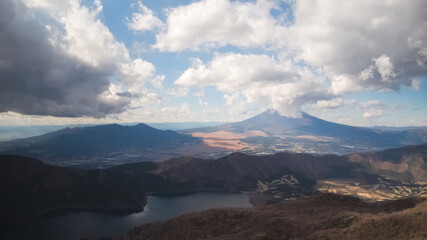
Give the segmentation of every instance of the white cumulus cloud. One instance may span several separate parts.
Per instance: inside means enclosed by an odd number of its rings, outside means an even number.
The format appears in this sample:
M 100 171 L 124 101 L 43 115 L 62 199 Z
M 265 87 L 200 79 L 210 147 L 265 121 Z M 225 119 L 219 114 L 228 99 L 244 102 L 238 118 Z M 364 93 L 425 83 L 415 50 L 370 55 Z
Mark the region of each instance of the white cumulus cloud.
M 305 68 L 298 67 L 289 62 L 281 62 L 267 55 L 245 55 L 228 53 L 230 54 L 217 54 L 212 61 L 206 64 L 200 61 L 195 61 L 194 66 L 186 70 L 174 83 L 180 86 L 189 87 L 195 86 L 199 87 L 208 86 L 214 86 L 221 91 L 227 93 L 226 98 L 229 105 L 237 99 L 240 99 L 239 95 L 243 96 L 248 103 L 259 104 L 275 109 L 285 115 L 292 116 L 300 116 L 300 108 L 303 104 L 324 98 L 327 93 L 327 85 L 325 79 L 316 77 L 311 71 Z
M 154 47 L 162 51 L 179 51 L 187 49 L 197 50 L 220 46 L 231 45 L 241 47 L 267 46 L 273 43 L 277 38 L 275 35 L 281 33 L 277 29 L 281 27 L 276 24 L 277 20 L 270 15 L 270 11 L 277 6 L 275 1 L 261 0 L 254 3 L 224 0 L 201 0 L 203 1 L 194 2 L 186 6 L 181 6 L 174 8 L 168 9 L 167 16 L 167 24 L 165 29 L 157 35 L 157 41 Z
M 422 58 L 422 49 L 426 47 L 427 31 L 427 17 L 423 9 L 427 9 L 427 2 L 422 0 L 406 1 L 361 1 L 357 0 L 335 2 L 319 0 L 302 0 L 296 1 L 293 11 L 295 22 L 288 30 L 286 40 L 287 47 L 294 53 L 294 57 L 315 66 L 323 67 L 325 73 L 332 81 L 332 91 L 337 94 L 362 90 L 397 90 L 403 85 L 410 86 L 416 77 L 427 73 L 427 64 L 420 64 Z
M 202 51 L 208 48 L 221 48 L 227 46 L 233 46 L 244 50 L 246 54 L 216 54 L 209 63 L 195 63 L 182 74 L 175 83 L 185 87 L 215 86 L 230 98 L 234 96 L 231 92 L 239 92 L 247 103 L 262 103 L 266 107 L 272 107 L 284 114 L 293 115 L 303 105 L 321 100 L 328 101 L 333 98 L 341 98 L 347 94 L 360 91 L 397 91 L 403 86 L 419 89 L 421 79 L 427 75 L 427 17 L 425 13 L 427 2 L 423 0 L 403 1 L 394 0 L 382 1 L 352 0 L 338 2 L 323 0 L 301 0 L 288 2 L 291 10 L 282 10 L 282 15 L 272 15 L 272 10 L 281 9 L 278 1 L 233 2 L 226 0 L 203 0 L 184 6 L 168 9 L 166 27 L 157 36 L 155 47 L 162 51 Z M 278 59 L 245 50 L 267 51 Z
M 143 4 L 140 0 L 138 3 L 138 12 L 133 13 L 131 19 L 129 20 L 128 18 L 128 24 L 129 29 L 131 29 L 135 31 L 145 31 L 152 30 L 156 28 L 160 28 L 163 26 L 163 22 L 157 17 L 154 14 L 152 10 L 143 5 Z

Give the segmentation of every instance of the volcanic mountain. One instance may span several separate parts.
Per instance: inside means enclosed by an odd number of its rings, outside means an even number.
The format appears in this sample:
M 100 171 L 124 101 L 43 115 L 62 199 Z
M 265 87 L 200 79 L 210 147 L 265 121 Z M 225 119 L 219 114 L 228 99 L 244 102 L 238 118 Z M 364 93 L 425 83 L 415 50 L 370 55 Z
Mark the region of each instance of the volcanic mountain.
M 113 161 L 117 164 L 123 159 L 147 157 L 144 160 L 150 159 L 151 152 L 156 156 L 157 152 L 172 151 L 173 148 L 200 141 L 196 138 L 186 135 L 179 134 L 173 131 L 167 130 L 159 130 L 140 123 L 134 126 L 124 126 L 115 124 L 86 127 L 67 128 L 39 136 L 9 141 L 0 142 L 0 154 L 17 154 L 35 158 L 49 162 L 67 162 L 66 165 L 70 165 L 70 161 L 75 162 L 90 162 L 101 165 L 103 161 Z M 175 155 L 164 157 L 168 158 Z
M 274 111 L 268 110 L 247 120 L 210 127 L 186 130 L 178 132 L 167 130 L 159 130 L 141 123 L 134 126 L 124 126 L 116 124 L 69 128 L 64 129 L 36 137 L 0 142 L 0 154 L 16 154 L 35 158 L 58 165 L 93 167 L 104 167 L 132 162 L 149 161 L 160 161 L 176 157 L 187 156 L 202 158 L 220 158 L 237 151 L 253 155 L 259 155 L 272 154 L 280 152 L 299 152 L 315 154 L 337 154 L 341 155 L 350 153 L 375 151 L 412 144 L 422 144 L 427 142 L 427 132 L 422 129 L 416 129 L 400 131 L 394 130 L 380 130 L 350 126 L 328 122 L 305 113 L 299 118 L 288 118 Z
M 420 129 L 418 130 L 390 131 L 344 125 L 326 121 L 315 117 L 303 112 L 300 118 L 291 118 L 280 115 L 277 111 L 268 110 L 258 115 L 243 121 L 216 126 L 182 131 L 182 133 L 189 134 L 195 137 L 200 137 L 204 139 L 205 144 L 215 147 L 219 147 L 231 151 L 240 151 L 252 154 L 262 154 L 279 152 L 283 151 L 300 152 L 304 152 L 318 154 L 345 154 L 364 151 L 370 151 L 379 150 L 413 144 L 421 144 L 427 142 L 427 132 Z

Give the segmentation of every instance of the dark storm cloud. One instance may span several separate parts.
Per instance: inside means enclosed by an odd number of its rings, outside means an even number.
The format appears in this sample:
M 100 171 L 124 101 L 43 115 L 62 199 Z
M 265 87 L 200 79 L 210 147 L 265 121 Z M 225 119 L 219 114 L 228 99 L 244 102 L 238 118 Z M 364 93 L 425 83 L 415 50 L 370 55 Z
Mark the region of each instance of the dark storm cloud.
M 46 115 L 66 117 L 76 117 L 83 116 L 102 117 L 107 114 L 121 112 L 128 102 L 125 98 L 117 98 L 108 101 L 100 95 L 110 87 L 109 78 L 115 73 L 110 70 L 92 67 L 68 55 L 61 49 L 52 45 L 49 41 L 50 34 L 46 27 L 39 22 L 31 15 L 23 4 L 7 0 L 1 0 L 0 5 L 0 112 L 12 111 L 24 114 Z

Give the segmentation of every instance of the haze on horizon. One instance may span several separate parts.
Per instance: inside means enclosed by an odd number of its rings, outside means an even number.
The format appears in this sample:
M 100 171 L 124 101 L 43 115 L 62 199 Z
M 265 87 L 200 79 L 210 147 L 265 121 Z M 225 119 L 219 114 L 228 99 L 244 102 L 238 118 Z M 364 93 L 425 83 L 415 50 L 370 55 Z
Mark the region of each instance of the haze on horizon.
M 285 116 L 299 117 L 302 111 L 329 121 L 358 126 L 427 126 L 427 14 L 427 2 L 422 0 L 405 1 L 395 0 L 378 1 L 268 0 L 246 1 L 213 0 L 191 1 L 135 1 L 95 0 L 91 1 L 71 0 L 5 0 L 0 2 L 0 125 L 47 125 L 93 123 L 237 121 L 251 117 L 267 109 L 272 109 Z

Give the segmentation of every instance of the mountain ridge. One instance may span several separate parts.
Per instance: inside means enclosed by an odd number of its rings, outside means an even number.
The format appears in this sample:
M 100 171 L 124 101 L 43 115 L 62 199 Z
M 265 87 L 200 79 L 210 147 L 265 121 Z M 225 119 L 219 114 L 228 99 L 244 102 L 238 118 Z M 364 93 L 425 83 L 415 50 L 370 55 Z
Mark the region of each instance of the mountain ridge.
M 37 158 L 49 162 L 58 162 L 82 158 L 83 160 L 87 158 L 101 159 L 110 157 L 116 152 L 121 152 L 122 155 L 130 154 L 140 158 L 146 152 L 158 148 L 172 148 L 186 144 L 198 142 L 198 139 L 186 135 L 182 135 L 170 130 L 159 130 L 142 123 L 132 126 L 124 126 L 117 124 L 112 124 L 84 127 L 66 128 L 39 136 L 3 142 L 0 142 L 0 152 L 3 154 L 18 154 Z
M 320 119 L 303 112 L 300 118 L 290 118 L 282 116 L 273 111 L 266 111 L 251 118 L 238 122 L 203 128 L 193 129 L 183 131 L 159 130 L 142 123 L 132 126 L 124 126 L 117 124 L 113 124 L 83 127 L 66 128 L 39 136 L 22 139 L 0 142 L 0 154 L 17 154 L 40 159 L 47 162 L 60 165 L 77 166 L 89 168 L 104 167 L 145 160 L 158 161 L 187 155 L 199 158 L 219 158 L 234 152 L 242 152 L 253 155 L 263 155 L 281 152 L 302 152 L 320 155 L 329 154 L 342 155 L 359 152 L 367 152 L 398 147 L 410 144 L 422 144 L 427 142 L 427 134 L 424 130 L 384 131 L 338 124 Z
M 131 176 L 122 173 L 105 170 L 95 170 L 85 171 L 81 170 L 49 165 L 39 160 L 20 156 L 10 155 L 0 155 L 0 193 L 3 197 L 0 200 L 0 225 L 26 224 L 35 217 L 45 213 L 57 210 L 70 209 L 99 211 L 104 212 L 129 212 L 142 211 L 146 203 L 145 193 Z
M 278 153 L 273 155 L 253 156 L 242 153 L 234 153 L 218 159 L 202 159 L 191 157 L 180 157 L 161 162 L 150 162 L 130 163 L 112 167 L 108 169 L 86 170 L 54 166 L 44 163 L 39 160 L 14 155 L 0 155 L 0 193 L 8 198 L 0 199 L 1 212 L 0 223 L 20 223 L 29 221 L 31 217 L 53 209 L 73 208 L 106 211 L 122 210 L 141 211 L 147 195 L 158 194 L 178 194 L 207 191 L 236 192 L 249 192 L 252 204 L 261 205 L 276 203 L 284 200 L 308 196 L 321 192 L 331 192 L 377 200 L 395 199 L 413 196 L 427 196 L 427 145 L 423 145 L 389 150 L 393 152 L 402 152 L 400 160 L 390 159 L 382 152 L 367 154 L 341 156 L 333 155 L 315 156 L 310 154 L 294 153 Z M 388 164 L 405 164 L 410 167 L 403 170 L 399 168 L 390 168 Z

